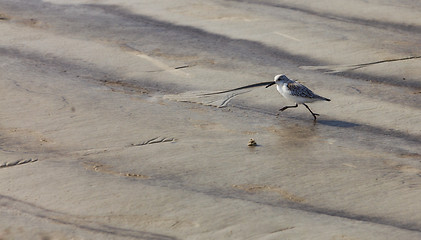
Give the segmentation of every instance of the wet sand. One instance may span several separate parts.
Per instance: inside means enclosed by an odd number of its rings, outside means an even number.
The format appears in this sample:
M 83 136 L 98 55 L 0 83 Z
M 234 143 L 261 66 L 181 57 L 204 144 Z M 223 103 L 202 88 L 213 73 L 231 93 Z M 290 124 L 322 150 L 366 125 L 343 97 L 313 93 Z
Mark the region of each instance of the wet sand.
M 131 1 L 60 1 L 16 1 L 0 0 L 0 13 L 0 70 L 0 239 L 417 239 L 421 236 L 421 188 L 421 58 L 421 21 L 418 17 L 421 5 L 410 1 L 365 2 L 357 1 L 321 1 L 309 4 L 304 1 Z M 310 104 L 311 109 L 320 114 L 316 123 L 304 106 L 278 113 L 279 108 L 288 104 L 274 88 L 259 88 L 237 95 L 223 108 L 218 107 L 232 96 L 228 94 L 203 97 L 201 93 L 224 90 L 273 79 L 276 74 L 284 74 L 303 83 L 317 93 L 333 101 Z M 251 138 L 257 142 L 257 146 L 247 146 Z

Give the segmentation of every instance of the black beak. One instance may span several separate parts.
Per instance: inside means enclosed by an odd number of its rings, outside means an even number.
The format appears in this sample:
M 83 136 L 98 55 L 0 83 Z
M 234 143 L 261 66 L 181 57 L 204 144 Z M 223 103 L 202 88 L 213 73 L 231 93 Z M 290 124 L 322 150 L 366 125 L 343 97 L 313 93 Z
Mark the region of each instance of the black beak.
M 271 83 L 264 88 L 267 88 L 275 84 L 275 82 L 273 82 Z

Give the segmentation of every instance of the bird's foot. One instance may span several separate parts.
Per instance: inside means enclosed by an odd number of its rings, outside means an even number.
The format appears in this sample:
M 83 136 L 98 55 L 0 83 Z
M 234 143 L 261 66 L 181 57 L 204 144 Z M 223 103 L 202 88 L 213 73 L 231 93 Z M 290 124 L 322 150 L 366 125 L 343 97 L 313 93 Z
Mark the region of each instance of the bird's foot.
M 294 108 L 298 107 L 298 104 L 297 104 L 293 106 L 285 106 L 280 109 L 279 110 L 279 111 L 283 111 L 289 108 Z

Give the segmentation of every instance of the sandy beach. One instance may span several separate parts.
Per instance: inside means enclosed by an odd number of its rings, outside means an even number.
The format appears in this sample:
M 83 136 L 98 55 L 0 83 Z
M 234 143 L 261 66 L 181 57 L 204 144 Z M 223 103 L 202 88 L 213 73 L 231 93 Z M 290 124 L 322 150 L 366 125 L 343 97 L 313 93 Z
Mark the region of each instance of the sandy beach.
M 70 239 L 141 239 L 164 240 L 187 239 L 233 239 L 408 240 L 421 239 L 421 52 L 421 4 L 414 1 L 333 1 L 215 0 L 208 1 L 78 0 L 0 0 L 0 220 L 0 240 L 19 239 L 61 240 Z M 320 114 L 316 122 L 304 106 L 279 112 L 280 107 L 291 105 L 272 87 L 215 95 L 204 94 L 272 80 L 276 74 L 284 74 L 332 101 L 309 104 L 312 110 Z M 258 145 L 247 146 L 252 138 Z

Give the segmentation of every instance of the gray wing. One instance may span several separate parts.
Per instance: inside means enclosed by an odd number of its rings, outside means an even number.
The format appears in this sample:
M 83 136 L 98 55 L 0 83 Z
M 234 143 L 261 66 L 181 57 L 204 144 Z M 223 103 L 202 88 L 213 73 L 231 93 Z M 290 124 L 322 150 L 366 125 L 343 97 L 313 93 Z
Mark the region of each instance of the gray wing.
M 316 98 L 319 96 L 315 94 L 309 89 L 303 85 L 297 82 L 291 82 L 293 83 L 288 83 L 287 86 L 293 96 L 297 96 L 307 98 Z
M 314 99 L 319 99 L 327 101 L 331 101 L 330 99 L 320 96 L 314 93 L 309 89 L 303 85 L 297 82 L 292 82 L 287 84 L 288 89 L 290 90 L 292 95 L 307 98 Z

